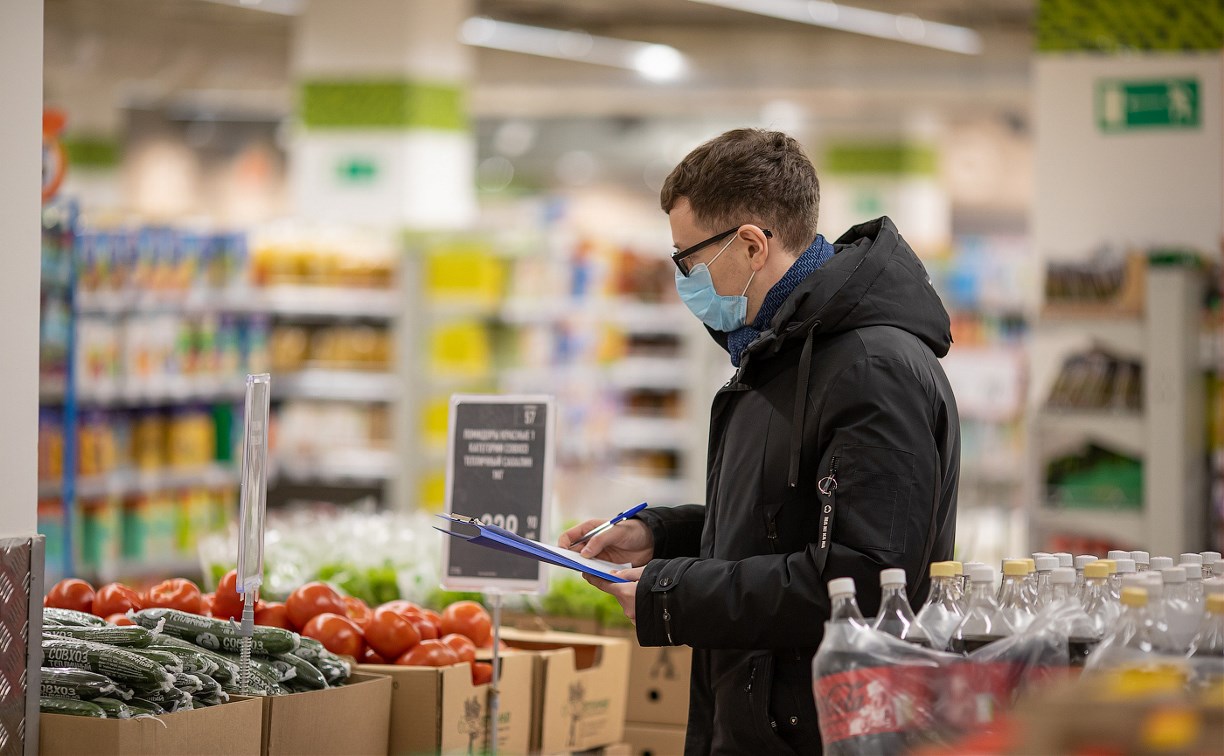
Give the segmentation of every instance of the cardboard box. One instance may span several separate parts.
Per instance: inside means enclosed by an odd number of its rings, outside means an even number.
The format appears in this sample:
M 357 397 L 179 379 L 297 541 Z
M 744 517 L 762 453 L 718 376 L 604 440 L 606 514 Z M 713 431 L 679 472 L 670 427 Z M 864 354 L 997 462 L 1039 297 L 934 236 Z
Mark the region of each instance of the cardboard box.
M 503 627 L 540 632 L 553 631 L 586 634 L 601 634 L 602 626 L 595 617 L 576 617 L 540 614 L 536 614 L 528 612 L 504 612 L 501 618 Z
M 358 670 L 388 676 L 392 682 L 391 712 L 388 753 L 394 755 L 428 753 L 479 753 L 488 751 L 489 685 L 473 686 L 468 663 L 443 668 L 411 667 L 392 665 L 359 665 Z M 535 659 L 528 653 L 513 652 L 501 657 L 498 715 L 498 754 L 525 754 L 529 752 L 532 727 L 532 679 Z
M 572 752 L 610 745 L 623 740 L 629 665 L 629 641 L 620 638 L 552 632 L 540 633 L 503 629 L 501 637 L 510 647 L 534 651 L 532 750 L 544 753 Z
M 625 729 L 625 740 L 630 744 L 632 756 L 675 756 L 683 753 L 684 749 L 686 731 L 686 727 L 666 726 L 650 724 L 627 723 Z
M 217 754 L 240 756 L 257 756 L 261 752 L 263 719 L 261 702 L 255 699 L 247 699 L 216 706 L 159 716 L 156 720 L 147 718 L 123 720 L 90 718 L 57 714 L 41 714 L 39 718 L 39 753 L 43 756 L 78 756 L 82 754 L 137 756 L 210 756 Z
M 263 703 L 263 756 L 331 756 L 386 755 L 388 746 L 392 684 L 390 677 L 365 673 L 354 673 L 346 685 L 336 688 L 257 699 Z
M 692 649 L 687 646 L 655 647 L 640 647 L 634 639 L 631 648 L 629 690 L 627 706 L 627 721 L 686 727 L 688 720 L 689 689 L 691 673 Z

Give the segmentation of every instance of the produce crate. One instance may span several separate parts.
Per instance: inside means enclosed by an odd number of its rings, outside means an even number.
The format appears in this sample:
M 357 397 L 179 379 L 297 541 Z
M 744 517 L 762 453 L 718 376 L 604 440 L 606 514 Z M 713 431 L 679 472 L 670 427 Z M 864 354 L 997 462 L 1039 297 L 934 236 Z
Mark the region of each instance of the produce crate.
M 627 630 L 606 630 L 607 634 L 627 638 L 630 644 L 630 667 L 626 718 L 629 723 L 653 724 L 685 727 L 688 720 L 689 689 L 691 674 L 692 648 L 687 646 L 643 647 L 638 644 L 635 631 L 631 628 Z
M 624 739 L 630 744 L 632 756 L 673 756 L 684 752 L 686 730 L 685 726 L 673 726 L 633 723 L 626 723 Z
M 578 751 L 612 745 L 623 741 L 629 668 L 629 642 L 621 638 L 553 632 L 538 633 L 503 628 L 500 639 L 513 648 L 534 651 L 533 692 L 533 733 L 530 747 L 533 752 L 554 753 Z
M 254 699 L 262 702 L 263 738 L 261 756 L 358 756 L 387 754 L 392 688 L 392 680 L 384 675 L 355 672 L 344 686 L 308 692 Z
M 117 755 L 130 756 L 210 756 L 217 754 L 240 756 L 259 756 L 262 746 L 263 710 L 259 699 L 243 699 L 216 706 L 140 719 L 105 719 L 44 713 L 39 716 L 39 753 L 43 756 L 78 756 L 83 753 L 99 756 Z
M 427 753 L 479 753 L 487 751 L 487 723 L 490 685 L 472 685 L 469 664 L 462 663 L 445 668 L 411 667 L 392 665 L 359 665 L 360 672 L 384 675 L 392 680 L 391 716 L 388 753 L 393 755 Z M 498 721 L 498 754 L 525 754 L 529 751 L 532 726 L 532 677 L 535 659 L 528 653 L 511 653 L 502 657 Z

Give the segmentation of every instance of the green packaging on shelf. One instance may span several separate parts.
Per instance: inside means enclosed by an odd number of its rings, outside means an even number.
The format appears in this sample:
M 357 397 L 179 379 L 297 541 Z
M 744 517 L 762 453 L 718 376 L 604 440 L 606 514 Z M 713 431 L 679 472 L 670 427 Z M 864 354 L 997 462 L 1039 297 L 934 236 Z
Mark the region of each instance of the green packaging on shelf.
M 109 500 L 84 504 L 80 507 L 81 527 L 80 553 L 83 564 L 94 569 L 117 561 L 120 555 L 120 516 L 118 504 Z

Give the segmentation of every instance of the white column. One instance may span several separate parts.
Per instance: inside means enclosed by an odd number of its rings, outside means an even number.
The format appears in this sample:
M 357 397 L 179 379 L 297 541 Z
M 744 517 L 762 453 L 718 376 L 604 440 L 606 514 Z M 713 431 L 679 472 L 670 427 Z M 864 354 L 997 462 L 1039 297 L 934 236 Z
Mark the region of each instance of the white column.
M 431 229 L 462 228 L 475 216 L 474 142 L 467 123 L 464 95 L 471 68 L 471 51 L 457 41 L 458 30 L 471 5 L 464 0 L 310 0 L 294 31 L 293 67 L 298 83 L 298 133 L 294 142 L 291 179 L 297 212 L 306 218 L 396 228 Z
M 0 254 L 4 255 L 0 278 L 0 389 L 0 477 L 4 488 L 0 498 L 0 537 L 28 537 L 36 533 L 37 483 L 38 345 L 40 270 L 40 220 L 43 0 L 24 0 L 0 3 L 0 101 L 6 110 L 0 121 L 0 243 Z

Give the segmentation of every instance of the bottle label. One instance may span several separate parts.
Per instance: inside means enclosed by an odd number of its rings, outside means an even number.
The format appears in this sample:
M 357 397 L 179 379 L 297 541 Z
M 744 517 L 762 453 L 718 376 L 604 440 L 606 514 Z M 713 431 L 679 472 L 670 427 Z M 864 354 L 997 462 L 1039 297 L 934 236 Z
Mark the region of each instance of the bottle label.
M 815 682 L 815 694 L 822 737 L 826 743 L 867 736 L 918 730 L 934 726 L 932 696 L 926 668 L 898 666 L 883 666 L 856 669 L 820 677 Z

